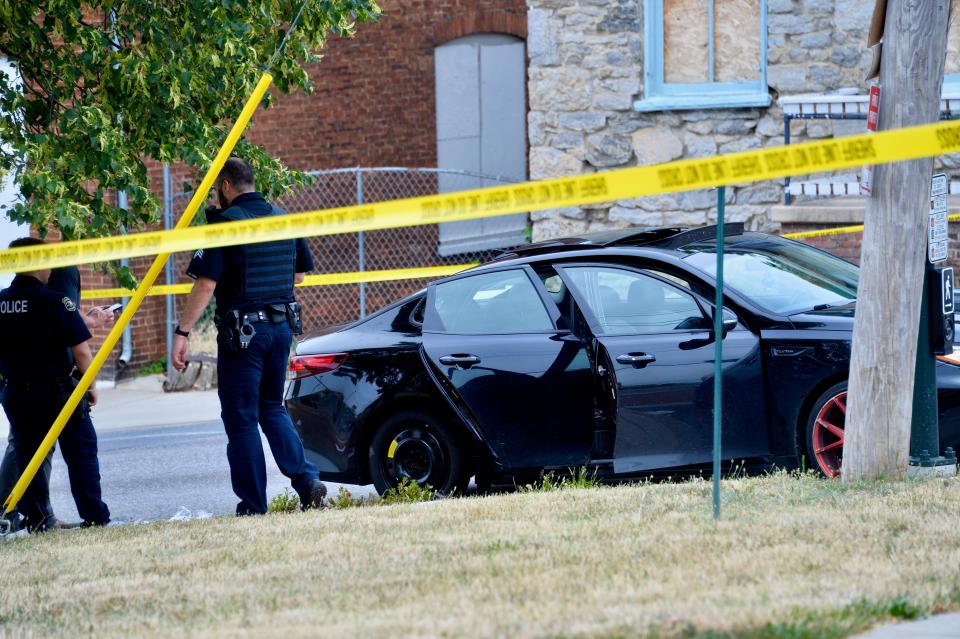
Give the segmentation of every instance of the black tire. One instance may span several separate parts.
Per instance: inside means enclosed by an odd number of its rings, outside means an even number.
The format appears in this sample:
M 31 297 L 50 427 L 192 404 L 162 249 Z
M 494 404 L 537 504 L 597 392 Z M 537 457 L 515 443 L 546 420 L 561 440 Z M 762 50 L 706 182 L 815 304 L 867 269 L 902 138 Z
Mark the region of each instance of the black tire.
M 405 477 L 430 487 L 442 495 L 463 495 L 469 478 L 459 440 L 448 426 L 432 414 L 418 411 L 404 411 L 389 418 L 382 423 L 374 435 L 368 451 L 371 476 L 376 489 L 381 495 L 398 484 L 401 478 Z
M 805 436 L 807 463 L 825 477 L 839 477 L 842 461 L 842 431 L 845 426 L 847 382 L 843 381 L 832 386 L 824 391 L 812 405 L 806 421 Z

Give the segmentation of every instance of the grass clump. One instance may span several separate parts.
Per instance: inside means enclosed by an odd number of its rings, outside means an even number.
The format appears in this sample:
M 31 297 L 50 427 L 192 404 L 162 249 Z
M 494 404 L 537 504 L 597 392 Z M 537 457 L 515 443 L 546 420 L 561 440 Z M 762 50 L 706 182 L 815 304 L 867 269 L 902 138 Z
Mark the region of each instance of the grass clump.
M 591 472 L 586 466 L 575 469 L 570 469 L 569 474 L 558 476 L 552 471 L 542 474 L 540 480 L 520 487 L 521 492 L 551 492 L 560 490 L 579 489 L 592 489 L 604 485 L 597 479 L 595 470 Z
M 371 505 L 376 502 L 376 496 L 366 497 L 354 497 L 345 487 L 341 486 L 336 495 L 328 498 L 326 503 L 327 507 L 338 510 L 350 508 L 361 507 Z
M 165 356 L 148 363 L 141 367 L 136 373 L 138 377 L 142 377 L 159 374 L 166 373 L 167 369 L 167 360 Z
M 287 513 L 298 512 L 300 509 L 300 498 L 288 488 L 285 488 L 283 492 L 274 496 L 270 501 L 268 508 L 268 512 L 273 513 Z
M 405 504 L 431 501 L 437 498 L 437 492 L 430 486 L 426 484 L 422 485 L 415 481 L 406 478 L 402 478 L 397 486 L 390 489 L 381 496 L 377 503 L 383 505 Z
M 423 485 L 404 477 L 396 487 L 390 488 L 382 497 L 375 494 L 368 496 L 355 497 L 344 487 L 340 487 L 336 496 L 328 498 L 326 505 L 335 510 L 373 506 L 384 506 L 432 501 L 440 496 L 428 485 Z

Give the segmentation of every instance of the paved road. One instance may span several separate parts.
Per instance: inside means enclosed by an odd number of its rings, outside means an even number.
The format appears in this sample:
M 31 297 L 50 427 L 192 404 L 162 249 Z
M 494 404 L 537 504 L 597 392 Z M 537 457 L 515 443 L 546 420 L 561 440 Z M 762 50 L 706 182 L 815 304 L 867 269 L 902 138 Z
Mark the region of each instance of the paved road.
M 119 521 L 170 519 L 186 508 L 194 517 L 197 513 L 234 514 L 237 500 L 231 489 L 226 453 L 226 438 L 219 420 L 185 425 L 136 429 L 99 433 L 100 460 L 104 498 L 111 510 L 113 519 Z M 51 497 L 57 517 L 65 521 L 79 520 L 70 492 L 65 465 L 59 452 L 55 455 L 51 489 Z M 268 497 L 282 492 L 290 483 L 278 470 L 264 439 L 268 476 Z M 370 494 L 372 487 L 347 486 L 355 494 Z M 336 494 L 339 484 L 328 484 L 331 494 Z

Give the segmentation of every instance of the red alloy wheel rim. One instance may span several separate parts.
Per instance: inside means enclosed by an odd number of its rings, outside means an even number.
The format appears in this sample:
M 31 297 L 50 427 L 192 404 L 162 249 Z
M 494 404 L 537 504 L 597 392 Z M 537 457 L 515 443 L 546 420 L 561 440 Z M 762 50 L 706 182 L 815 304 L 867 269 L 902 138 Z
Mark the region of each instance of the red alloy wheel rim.
M 817 415 L 813 428 L 812 442 L 815 456 L 819 468 L 829 477 L 839 477 L 841 468 L 846 410 L 846 390 L 833 397 L 825 403 Z

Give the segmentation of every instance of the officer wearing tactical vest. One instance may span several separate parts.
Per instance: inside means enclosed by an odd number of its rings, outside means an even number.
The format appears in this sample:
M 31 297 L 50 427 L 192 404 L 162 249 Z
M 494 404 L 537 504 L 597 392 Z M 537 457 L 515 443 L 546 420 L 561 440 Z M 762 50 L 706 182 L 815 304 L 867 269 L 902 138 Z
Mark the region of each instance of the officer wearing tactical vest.
M 186 367 L 187 337 L 214 294 L 216 298 L 215 320 L 218 330 L 218 392 L 221 404 L 221 414 L 228 440 L 227 451 L 233 489 L 239 499 L 237 515 L 267 513 L 265 461 L 258 426 L 262 428 L 281 472 L 289 478 L 304 508 L 320 507 L 327 490 L 318 477 L 318 469 L 305 459 L 303 445 L 282 402 L 292 335 L 300 333 L 300 307 L 295 302 L 294 287 L 313 266 L 312 257 L 304 239 L 269 242 L 196 251 L 186 273 L 196 280 L 187 300 L 173 339 L 173 364 L 179 371 Z M 208 213 L 209 224 L 284 214 L 282 210 L 268 203 L 255 189 L 251 168 L 238 157 L 228 159 L 215 183 L 221 210 Z
M 15 457 L 19 468 L 25 468 L 30 461 L 75 387 L 75 380 L 71 375 L 75 367 L 82 375 L 93 360 L 88 341 L 91 335 L 73 299 L 45 287 L 50 277 L 50 268 L 17 275 L 9 288 L 0 291 L 0 333 L 6 337 L 0 341 L 0 371 L 7 383 L 2 404 L 10 423 Z M 110 521 L 109 510 L 101 498 L 101 493 L 96 434 L 89 416 L 89 407 L 96 404 L 97 392 L 94 384 L 66 425 L 58 440 L 69 470 L 71 487 L 78 511 L 85 525 L 104 525 Z M 49 487 L 44 473 L 37 473 L 18 505 L 25 524 L 32 532 L 45 530 L 53 524 L 48 497 Z M 40 240 L 25 238 L 10 243 L 11 248 L 41 244 Z

